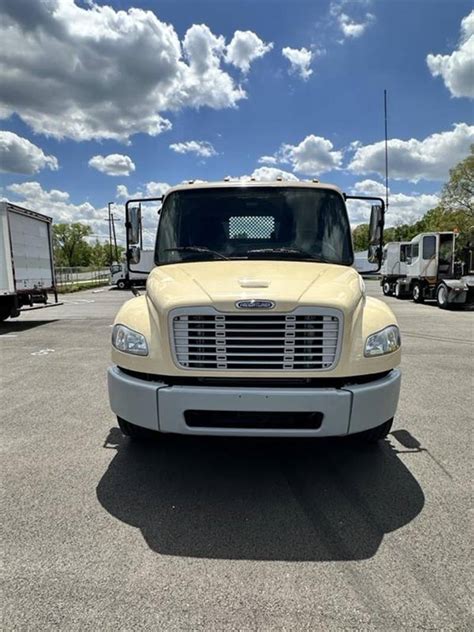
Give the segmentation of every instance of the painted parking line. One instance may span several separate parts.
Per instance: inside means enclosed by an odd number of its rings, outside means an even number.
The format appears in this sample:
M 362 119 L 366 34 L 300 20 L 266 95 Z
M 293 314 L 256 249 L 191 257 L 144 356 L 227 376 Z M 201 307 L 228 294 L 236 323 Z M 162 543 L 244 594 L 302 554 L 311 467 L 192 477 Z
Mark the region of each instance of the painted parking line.
M 42 349 L 38 351 L 34 352 L 31 353 L 32 356 L 41 356 L 51 354 L 49 353 L 54 353 L 55 351 L 54 349 L 46 348 L 47 349 Z

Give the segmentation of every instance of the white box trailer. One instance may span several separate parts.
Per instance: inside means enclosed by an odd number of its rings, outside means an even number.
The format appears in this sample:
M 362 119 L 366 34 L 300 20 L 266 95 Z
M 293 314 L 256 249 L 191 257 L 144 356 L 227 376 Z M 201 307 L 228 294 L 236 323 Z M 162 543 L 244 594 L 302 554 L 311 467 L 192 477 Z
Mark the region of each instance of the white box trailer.
M 128 269 L 126 263 L 113 263 L 110 269 L 111 275 L 111 284 L 116 285 L 118 289 L 127 289 L 134 285 L 145 285 L 149 273 L 155 265 L 154 260 L 155 250 L 142 250 L 139 264 Z
M 46 303 L 48 299 L 48 292 L 54 292 L 57 301 L 54 270 L 51 229 L 52 218 L 7 202 L 0 202 L 0 320 L 18 316 L 22 306 L 37 303 Z

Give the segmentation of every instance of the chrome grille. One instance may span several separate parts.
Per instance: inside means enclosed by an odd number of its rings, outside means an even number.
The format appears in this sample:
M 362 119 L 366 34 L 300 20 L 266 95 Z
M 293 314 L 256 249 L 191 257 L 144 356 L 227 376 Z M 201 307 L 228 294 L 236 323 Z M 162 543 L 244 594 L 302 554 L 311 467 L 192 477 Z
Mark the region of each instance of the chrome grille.
M 201 313 L 197 310 L 188 313 L 181 309 L 179 314 L 172 315 L 172 325 L 174 352 L 177 363 L 182 368 L 207 370 L 211 369 L 228 370 L 252 369 L 257 370 L 328 370 L 334 366 L 338 355 L 341 319 L 336 310 L 323 309 L 319 310 L 300 308 L 289 314 L 248 313 L 244 314 L 223 314 L 203 309 Z

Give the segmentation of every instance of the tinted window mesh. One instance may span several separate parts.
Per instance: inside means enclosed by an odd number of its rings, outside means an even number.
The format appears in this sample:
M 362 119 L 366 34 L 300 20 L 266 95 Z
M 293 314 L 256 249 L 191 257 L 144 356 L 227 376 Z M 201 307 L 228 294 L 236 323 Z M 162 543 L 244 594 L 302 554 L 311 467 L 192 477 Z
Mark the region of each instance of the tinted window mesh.
M 275 223 L 275 218 L 272 216 L 234 216 L 229 218 L 229 235 L 230 239 L 270 239 L 274 237 Z

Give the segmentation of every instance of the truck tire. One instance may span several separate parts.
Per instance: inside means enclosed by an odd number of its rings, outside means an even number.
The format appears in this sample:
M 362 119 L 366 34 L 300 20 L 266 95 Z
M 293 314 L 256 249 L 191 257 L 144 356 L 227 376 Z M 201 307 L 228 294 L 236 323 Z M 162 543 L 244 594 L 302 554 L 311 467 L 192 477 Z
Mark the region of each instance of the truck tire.
M 390 296 L 393 294 L 391 286 L 389 282 L 388 281 L 384 281 L 382 286 L 383 294 L 386 296 Z
M 0 300 L 0 323 L 10 317 L 13 318 L 19 316 L 20 312 L 17 306 L 16 302 L 12 301 L 9 297 L 5 297 L 7 298 Z
M 416 283 L 413 285 L 412 292 L 412 297 L 414 302 L 420 304 L 424 302 L 423 292 L 422 291 L 422 287 L 420 283 Z
M 436 298 L 438 307 L 442 309 L 449 309 L 450 305 L 448 298 L 448 289 L 444 283 L 441 283 L 438 287 L 436 293 Z
M 386 438 L 390 432 L 392 427 L 393 422 L 393 418 L 386 422 L 376 427 L 354 435 L 353 436 L 356 441 L 360 443 L 369 444 L 376 444 Z
M 117 288 L 121 290 L 123 290 L 127 289 L 128 285 L 127 281 L 124 279 L 119 279 L 117 283 Z
M 140 440 L 144 439 L 147 435 L 147 431 L 140 427 L 130 423 L 123 419 L 117 416 L 117 422 L 120 429 L 123 434 L 132 440 Z
M 4 321 L 5 320 L 9 317 L 11 313 L 10 306 L 8 305 L 1 305 L 0 303 L 0 322 Z

